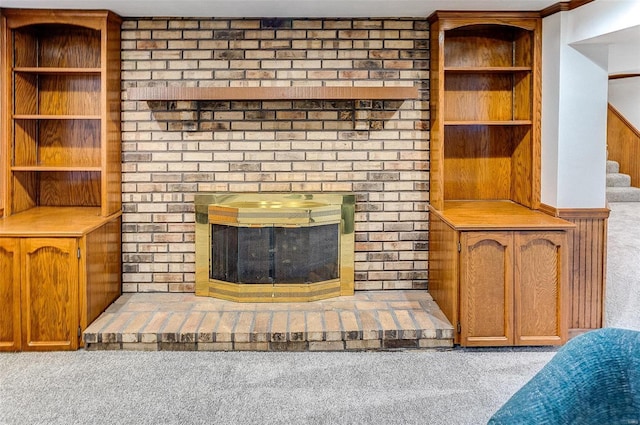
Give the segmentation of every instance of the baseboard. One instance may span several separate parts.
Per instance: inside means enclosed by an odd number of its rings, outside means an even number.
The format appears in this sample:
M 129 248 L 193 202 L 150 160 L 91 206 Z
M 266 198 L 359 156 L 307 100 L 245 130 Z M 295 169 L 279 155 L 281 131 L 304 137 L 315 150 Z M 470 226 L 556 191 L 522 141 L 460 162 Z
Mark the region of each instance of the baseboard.
M 572 328 L 574 329 L 569 329 L 568 334 L 568 339 L 571 339 L 575 337 L 594 330 L 598 329 L 600 328 Z

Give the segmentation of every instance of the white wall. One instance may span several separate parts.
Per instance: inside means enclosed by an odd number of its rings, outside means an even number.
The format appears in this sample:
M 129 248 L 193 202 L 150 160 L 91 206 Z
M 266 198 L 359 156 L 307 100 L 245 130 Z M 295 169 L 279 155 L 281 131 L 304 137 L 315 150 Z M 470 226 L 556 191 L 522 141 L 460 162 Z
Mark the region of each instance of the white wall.
M 616 33 L 640 26 L 640 1 L 636 0 L 597 0 L 585 5 L 577 8 L 569 12 L 571 20 L 571 27 L 568 36 L 568 43 L 583 43 L 598 42 L 599 38 L 604 36 L 615 37 Z M 623 37 L 617 42 L 624 42 Z
M 640 77 L 628 78 L 612 80 L 609 81 L 609 87 L 608 100 L 636 129 L 640 130 Z
M 623 74 L 640 73 L 640 27 L 636 30 L 624 32 L 636 43 L 628 42 L 617 43 L 609 46 L 608 70 L 610 75 L 615 74 Z
M 560 64 L 561 52 L 563 44 L 562 27 L 566 26 L 567 14 L 557 13 L 544 19 L 542 29 L 542 97 L 543 101 L 541 127 L 541 199 L 543 203 L 553 206 L 558 206 L 558 152 L 560 105 Z
M 573 10 L 552 15 L 543 20 L 543 58 L 542 141 L 542 178 L 541 199 L 543 203 L 560 208 L 601 208 L 606 206 L 606 116 L 608 96 L 608 75 L 610 67 L 619 69 L 634 61 L 636 52 L 640 51 L 640 37 L 635 41 L 636 33 L 640 34 L 640 1 L 632 0 L 598 0 Z M 627 49 L 636 46 L 639 50 Z M 623 49 L 622 44 L 629 45 Z

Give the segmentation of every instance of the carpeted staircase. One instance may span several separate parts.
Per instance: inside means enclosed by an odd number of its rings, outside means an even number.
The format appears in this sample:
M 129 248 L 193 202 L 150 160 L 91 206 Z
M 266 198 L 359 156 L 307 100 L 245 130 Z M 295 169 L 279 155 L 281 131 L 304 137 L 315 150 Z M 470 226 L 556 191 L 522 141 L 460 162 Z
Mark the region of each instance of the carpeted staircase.
M 606 176 L 606 187 L 607 200 L 610 202 L 640 202 L 640 188 L 631 187 L 631 179 L 629 175 L 620 173 L 618 161 L 607 161 Z

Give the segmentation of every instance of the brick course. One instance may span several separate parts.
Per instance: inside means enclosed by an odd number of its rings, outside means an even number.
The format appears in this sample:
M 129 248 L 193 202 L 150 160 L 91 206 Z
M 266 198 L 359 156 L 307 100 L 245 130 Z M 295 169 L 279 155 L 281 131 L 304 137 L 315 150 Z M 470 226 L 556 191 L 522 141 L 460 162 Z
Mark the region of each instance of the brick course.
M 123 291 L 128 292 L 192 292 L 194 288 L 194 229 L 193 196 L 199 191 L 343 191 L 356 193 L 356 290 L 425 289 L 427 284 L 428 118 L 428 25 L 425 20 L 398 19 L 125 19 L 122 29 L 122 88 L 149 86 L 419 86 L 423 99 L 390 101 L 359 100 L 355 101 L 289 101 L 136 102 L 123 99 Z

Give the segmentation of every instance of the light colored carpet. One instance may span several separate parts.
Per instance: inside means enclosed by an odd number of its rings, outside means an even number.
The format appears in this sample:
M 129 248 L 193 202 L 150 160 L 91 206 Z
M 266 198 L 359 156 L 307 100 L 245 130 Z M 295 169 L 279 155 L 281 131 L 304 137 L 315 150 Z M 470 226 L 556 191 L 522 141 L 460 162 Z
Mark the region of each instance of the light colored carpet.
M 472 425 L 485 423 L 492 414 L 554 355 L 553 349 L 529 349 L 458 349 L 447 351 L 412 351 L 351 353 L 163 352 L 106 352 L 10 353 L 0 354 L 0 424 L 389 424 Z M 606 325 L 640 330 L 640 203 L 616 203 L 610 205 L 606 307 Z
M 607 275 L 605 305 L 605 327 L 617 327 L 640 330 L 640 202 L 625 202 L 623 203 L 610 203 L 609 208 L 611 209 L 610 218 L 608 222 Z
M 441 424 L 484 424 L 491 414 L 548 361 L 554 353 L 548 350 L 456 350 L 444 352 L 438 351 L 286 353 L 228 352 L 127 352 L 21 353 L 0 355 L 0 423 L 13 424 Z

